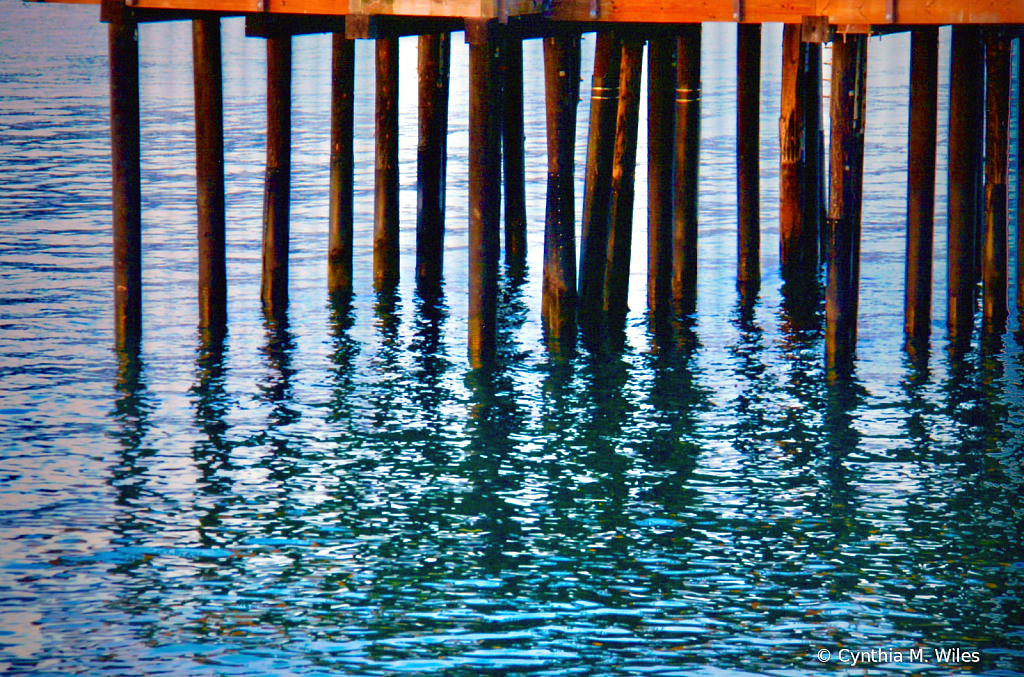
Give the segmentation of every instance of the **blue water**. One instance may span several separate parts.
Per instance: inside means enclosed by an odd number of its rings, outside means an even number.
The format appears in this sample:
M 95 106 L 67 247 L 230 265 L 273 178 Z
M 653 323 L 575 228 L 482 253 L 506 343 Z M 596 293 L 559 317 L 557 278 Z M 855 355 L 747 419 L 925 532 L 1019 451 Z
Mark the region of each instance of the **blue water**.
M 259 306 L 260 230 L 264 152 L 264 44 L 244 37 L 241 19 L 224 20 L 229 329 L 223 342 L 203 342 L 196 329 L 196 265 L 190 26 L 181 22 L 141 26 L 145 330 L 138 356 L 113 352 L 105 28 L 95 7 L 0 3 L 0 429 L 0 670 L 14 674 L 157 675 L 515 675 L 802 676 L 854 670 L 851 651 L 884 650 L 866 673 L 1024 675 L 1023 351 L 1012 333 L 958 357 L 945 343 L 945 87 L 941 98 L 933 338 L 928 353 L 911 359 L 901 347 L 909 37 L 871 39 L 859 345 L 853 377 L 830 382 L 824 377 L 821 305 L 809 291 L 782 289 L 777 261 L 777 130 L 781 26 L 765 27 L 762 81 L 762 289 L 753 311 L 742 311 L 735 289 L 735 27 L 704 26 L 700 274 L 696 319 L 673 350 L 655 350 L 645 322 L 646 137 L 641 130 L 630 307 L 624 347 L 560 362 L 547 357 L 540 327 L 540 280 L 546 171 L 540 43 L 525 46 L 530 272 L 524 281 L 502 278 L 499 368 L 472 372 L 467 358 L 467 49 L 454 40 L 444 289 L 440 299 L 421 298 L 414 285 L 416 39 L 401 40 L 402 281 L 393 295 L 372 290 L 372 44 L 357 43 L 356 288 L 351 305 L 331 306 L 326 294 L 329 37 L 295 38 L 291 302 L 287 324 L 266 323 Z M 577 197 L 581 195 L 593 36 L 586 36 L 577 149 Z M 948 79 L 948 32 L 943 33 L 941 84 Z M 971 654 L 939 661 L 934 651 L 957 648 Z

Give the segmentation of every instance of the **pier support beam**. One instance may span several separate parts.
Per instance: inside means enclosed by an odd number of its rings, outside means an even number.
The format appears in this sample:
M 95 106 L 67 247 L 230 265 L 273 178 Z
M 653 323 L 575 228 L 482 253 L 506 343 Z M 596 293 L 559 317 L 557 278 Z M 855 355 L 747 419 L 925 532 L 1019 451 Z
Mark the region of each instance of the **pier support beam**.
M 609 232 L 604 284 L 604 315 L 611 328 L 621 328 L 628 311 L 628 290 L 632 240 L 632 221 L 634 202 L 634 189 L 644 44 L 642 40 L 632 37 L 623 37 L 619 77 L 619 93 L 616 116 L 616 130 L 612 169 L 612 198 L 609 221 Z
M 908 341 L 925 341 L 930 334 L 936 151 L 938 70 L 938 28 L 932 26 L 914 27 L 912 35 L 911 57 L 908 183 L 908 202 L 905 289 L 905 335 Z
M 417 154 L 417 236 L 416 251 L 418 284 L 440 287 L 443 270 L 445 224 L 444 220 L 446 180 L 449 84 L 450 74 L 451 33 L 420 36 L 418 41 L 419 105 L 419 138 Z
M 399 101 L 398 82 L 399 46 L 397 37 L 383 37 L 375 39 L 376 67 L 375 127 L 375 186 L 374 209 L 373 270 L 374 283 L 376 287 L 397 282 L 399 278 L 399 188 L 398 157 L 398 131 Z
M 505 212 L 504 219 L 506 264 L 516 277 L 525 271 L 527 244 L 526 193 L 523 90 L 523 54 L 522 39 L 518 36 L 508 36 L 503 47 L 504 70 L 503 75 L 503 89 L 504 107 L 502 123 L 502 156 L 504 164 L 505 194 Z
M 737 157 L 738 219 L 738 263 L 737 282 L 744 305 L 748 305 L 757 295 L 760 284 L 760 198 L 759 190 L 760 170 L 759 166 L 761 33 L 761 24 L 737 24 Z
M 1009 123 L 1010 41 L 1003 27 L 990 27 L 985 29 L 987 84 L 986 100 L 985 211 L 984 233 L 982 247 L 983 313 L 983 332 L 989 335 L 997 335 L 1005 331 L 1008 313 L 1007 302 L 1007 272 L 1008 254 L 1007 231 L 1007 190 Z
M 557 355 L 573 351 L 576 332 L 576 311 L 577 299 L 574 204 L 574 154 L 577 105 L 579 93 L 580 35 L 559 35 L 544 39 L 544 60 L 548 147 L 548 170 L 542 299 L 542 312 L 545 335 L 550 349 Z
M 949 129 L 948 192 L 948 288 L 947 329 L 951 342 L 962 347 L 970 342 L 975 308 L 975 241 L 977 210 L 976 170 L 981 146 L 978 137 L 978 117 L 982 108 L 976 95 L 978 78 L 983 78 L 982 57 L 979 29 L 975 26 L 957 25 L 952 28 Z
M 860 237 L 866 86 L 867 41 L 865 35 L 849 35 L 833 43 L 831 103 L 831 145 L 830 164 L 831 184 L 829 213 L 830 237 L 826 299 L 826 367 L 830 373 L 844 371 L 852 365 L 856 344 L 857 300 L 859 281 L 859 245 Z
M 696 310 L 698 258 L 698 201 L 701 89 L 701 46 L 702 28 L 700 23 L 681 25 L 676 47 L 675 141 L 674 148 L 672 266 L 672 294 L 674 310 L 681 315 L 688 315 Z
M 619 96 L 619 75 L 622 50 L 620 41 L 614 32 L 602 32 L 597 35 L 591 93 L 590 124 L 585 188 L 579 287 L 579 323 L 585 327 L 601 326 L 604 304 L 604 282 L 612 198 L 612 171 L 616 131 L 616 119 Z
M 331 140 L 330 158 L 328 265 L 328 290 L 330 294 L 351 293 L 353 282 L 352 276 L 353 254 L 353 223 L 354 159 L 353 155 L 354 103 L 354 41 L 347 39 L 343 33 L 333 33 L 332 40 Z
M 292 49 L 290 36 L 266 38 L 267 62 L 267 156 L 263 216 L 263 260 L 261 297 L 265 311 L 272 317 L 286 309 L 288 302 L 289 217 L 290 203 L 291 131 L 291 83 Z
M 203 328 L 224 328 L 227 318 L 227 304 L 223 116 L 222 67 L 220 17 L 208 17 L 193 20 L 193 51 L 198 225 L 198 277 L 199 325 Z
M 477 368 L 492 363 L 496 355 L 498 274 L 500 247 L 499 213 L 500 209 L 500 149 L 501 127 L 498 74 L 499 45 L 494 42 L 469 45 L 470 74 L 469 95 L 469 351 L 472 367 Z
M 648 309 L 653 316 L 667 315 L 671 307 L 672 291 L 673 195 L 674 190 L 672 173 L 675 143 L 675 110 L 674 101 L 676 69 L 676 39 L 671 37 L 658 36 L 649 39 L 648 60 Z
M 142 321 L 140 145 L 139 78 L 138 48 L 136 24 L 132 22 L 116 23 L 108 24 L 112 178 L 114 313 L 115 343 L 119 351 L 136 347 L 141 338 Z

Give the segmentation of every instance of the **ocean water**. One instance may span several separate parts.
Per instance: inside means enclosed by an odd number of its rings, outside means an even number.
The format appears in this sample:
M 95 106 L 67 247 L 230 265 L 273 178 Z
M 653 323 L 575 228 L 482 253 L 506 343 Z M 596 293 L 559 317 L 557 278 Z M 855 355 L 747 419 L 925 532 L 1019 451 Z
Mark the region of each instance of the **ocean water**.
M 1024 675 L 1024 407 L 1021 344 L 1012 332 L 957 356 L 945 343 L 945 197 L 948 31 L 942 32 L 933 331 L 929 350 L 913 357 L 903 350 L 902 323 L 909 37 L 898 34 L 870 40 L 863 248 L 858 356 L 850 379 L 826 379 L 820 297 L 781 285 L 777 254 L 777 132 L 781 26 L 765 26 L 762 74 L 762 288 L 753 310 L 742 309 L 735 288 L 735 27 L 704 26 L 699 307 L 675 346 L 657 348 L 645 323 L 646 138 L 641 124 L 629 317 L 622 346 L 555 360 L 545 350 L 540 321 L 540 279 L 546 170 L 540 42 L 525 48 L 529 274 L 501 279 L 499 364 L 474 372 L 467 356 L 467 48 L 453 39 L 445 282 L 440 297 L 421 296 L 414 285 L 416 39 L 401 40 L 402 281 L 391 294 L 372 288 L 373 55 L 371 42 L 356 44 L 356 289 L 350 303 L 332 305 L 326 293 L 329 36 L 295 38 L 291 300 L 286 323 L 265 321 L 259 301 L 265 74 L 263 41 L 244 37 L 241 19 L 223 20 L 230 324 L 224 340 L 204 341 L 196 328 L 196 245 L 190 25 L 167 23 L 140 26 L 145 337 L 138 355 L 113 351 L 106 33 L 95 7 L 0 3 L 0 672 L 45 675 L 635 675 L 717 677 L 859 674 Z M 585 36 L 577 151 L 577 202 L 582 194 L 593 35 Z

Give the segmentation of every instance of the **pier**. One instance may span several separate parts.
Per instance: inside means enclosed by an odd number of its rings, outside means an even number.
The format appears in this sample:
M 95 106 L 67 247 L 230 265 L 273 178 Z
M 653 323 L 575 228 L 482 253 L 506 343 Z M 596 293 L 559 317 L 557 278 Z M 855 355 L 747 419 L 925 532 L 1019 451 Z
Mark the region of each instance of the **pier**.
M 948 209 L 947 334 L 952 346 L 967 347 L 975 328 L 980 285 L 982 335 L 1002 335 L 1009 319 L 1008 290 L 1015 277 L 1018 310 L 1024 312 L 1023 251 L 1017 249 L 1017 271 L 1009 270 L 1008 225 L 1024 217 L 1007 213 L 1014 191 L 1019 210 L 1024 182 L 1008 180 L 1009 157 L 1021 158 L 1021 138 L 1009 135 L 1010 107 L 1024 108 L 1010 97 L 1011 43 L 1022 35 L 1024 4 L 1013 0 L 808 0 L 784 3 L 744 0 L 712 0 L 697 6 L 611 0 L 351 1 L 343 5 L 323 0 L 102 0 L 98 17 L 109 29 L 115 329 L 118 346 L 139 342 L 143 327 L 140 192 L 138 23 L 189 19 L 193 25 L 199 261 L 198 300 L 201 327 L 217 331 L 228 323 L 227 298 L 220 25 L 224 16 L 244 16 L 246 35 L 265 40 L 267 57 L 267 149 L 264 191 L 261 300 L 269 318 L 287 309 L 291 156 L 291 36 L 314 33 L 333 33 L 330 170 L 328 285 L 332 296 L 352 293 L 354 40 L 375 40 L 375 147 L 372 284 L 385 291 L 399 280 L 398 250 L 399 220 L 398 119 L 398 82 L 399 36 L 419 35 L 416 255 L 417 284 L 429 289 L 441 284 L 445 215 L 448 99 L 452 42 L 462 33 L 470 51 L 469 83 L 469 221 L 468 350 L 474 367 L 496 360 L 497 298 L 502 239 L 508 269 L 524 273 L 523 39 L 543 39 L 543 68 L 546 96 L 548 173 L 543 264 L 543 325 L 552 354 L 572 354 L 580 332 L 598 338 L 622 324 L 626 314 L 641 80 L 645 47 L 648 103 L 647 310 L 655 327 L 694 313 L 699 266 L 698 229 L 702 23 L 729 22 L 737 24 L 737 289 L 748 306 L 757 297 L 760 281 L 760 166 L 778 162 L 780 263 L 786 283 L 813 288 L 824 278 L 826 366 L 833 373 L 850 369 L 856 353 L 865 126 L 870 124 L 867 41 L 873 35 L 910 31 L 912 38 L 904 332 L 909 344 L 927 342 L 931 324 L 932 253 L 935 209 Z M 764 157 L 759 148 L 761 23 L 784 23 L 779 157 Z M 574 159 L 580 76 L 580 34 L 596 32 L 583 214 L 575 214 Z M 938 28 L 952 24 L 949 120 L 938 120 Z M 935 204 L 937 129 L 949 123 L 948 204 Z M 829 80 L 823 80 L 823 47 L 832 55 Z M 825 140 L 822 101 L 827 95 L 830 138 Z

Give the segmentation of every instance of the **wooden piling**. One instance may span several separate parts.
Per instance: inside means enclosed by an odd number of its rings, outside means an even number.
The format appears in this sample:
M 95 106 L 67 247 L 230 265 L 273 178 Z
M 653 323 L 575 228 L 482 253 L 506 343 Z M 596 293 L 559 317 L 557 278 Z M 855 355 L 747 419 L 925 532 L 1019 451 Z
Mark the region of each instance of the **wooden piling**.
M 830 229 L 826 299 L 826 366 L 830 373 L 846 370 L 852 364 L 856 343 L 856 328 L 860 226 L 862 187 L 867 44 L 865 35 L 848 35 L 833 42 L 831 104 L 831 142 L 830 165 L 831 184 L 829 213 Z
M 949 124 L 948 195 L 948 288 L 947 329 L 950 340 L 961 345 L 968 342 L 972 331 L 975 306 L 974 254 L 976 207 L 976 190 L 975 179 L 979 144 L 977 138 L 977 119 L 980 107 L 976 95 L 976 80 L 982 76 L 979 31 L 975 26 L 955 25 L 952 29 Z
M 737 177 L 738 199 L 738 265 L 737 280 L 742 298 L 749 301 L 756 297 L 760 282 L 760 257 L 759 145 L 761 38 L 761 24 L 737 24 Z
M 139 80 L 138 46 L 136 25 L 132 22 L 111 22 L 108 27 L 112 178 L 113 256 L 115 343 L 118 349 L 127 350 L 137 346 L 141 337 L 142 323 L 141 227 Z
M 809 55 L 806 44 L 801 41 L 801 26 L 787 23 L 783 35 L 783 67 L 780 124 L 780 264 L 785 274 L 810 274 L 816 269 L 818 236 L 816 225 L 818 207 L 815 199 L 819 182 L 809 174 L 808 165 L 817 149 L 814 145 L 819 130 L 808 128 L 808 112 L 814 110 L 816 98 L 820 100 L 820 81 L 810 82 Z
M 193 19 L 193 51 L 198 227 L 198 276 L 199 326 L 205 328 L 226 324 L 227 306 L 224 161 L 221 35 L 219 17 Z
M 1010 43 L 1004 27 L 986 27 L 985 32 L 987 82 L 986 89 L 985 218 L 982 251 L 983 309 L 983 330 L 985 334 L 999 335 L 1005 330 L 1008 313 L 1007 304 L 1007 272 L 1008 254 L 1007 231 L 1007 184 L 1009 128 L 1010 52 Z
M 344 33 L 334 33 L 332 39 L 331 141 L 330 157 L 328 267 L 328 290 L 330 294 L 351 293 L 352 289 L 353 242 L 354 140 L 354 41 L 346 38 Z
M 288 303 L 289 213 L 290 205 L 291 127 L 291 73 L 292 51 L 290 36 L 266 38 L 267 62 L 267 150 L 263 218 L 263 262 L 261 296 L 264 308 L 272 316 L 285 309 Z
M 417 243 L 416 248 L 418 283 L 439 286 L 443 270 L 445 224 L 444 220 L 446 181 L 448 113 L 451 41 L 450 32 L 420 36 L 418 46 L 419 100 L 419 138 L 417 156 Z
M 672 291 L 673 196 L 674 192 L 672 169 L 674 156 L 675 119 L 674 94 L 676 39 L 671 37 L 657 36 L 649 39 L 648 58 L 648 309 L 654 315 L 667 314 L 671 307 Z
M 574 156 L 577 102 L 579 93 L 580 47 L 579 35 L 562 34 L 544 39 L 544 61 L 547 129 L 548 169 L 542 298 L 542 317 L 549 348 L 556 353 L 571 353 L 576 331 L 576 306 L 577 302 L 574 203 Z
M 909 121 L 908 203 L 905 284 L 905 335 L 908 341 L 922 341 L 930 334 L 936 151 L 938 71 L 938 28 L 933 26 L 914 27 L 912 34 Z
M 803 156 L 802 217 L 804 256 L 807 274 L 816 276 L 819 262 L 820 241 L 826 214 L 826 202 L 824 172 L 824 147 L 822 117 L 822 59 L 820 43 L 802 43 L 801 113 L 803 117 Z
M 522 39 L 518 36 L 509 36 L 503 44 L 503 88 L 504 108 L 502 122 L 502 156 L 504 164 L 505 211 L 504 218 L 506 264 L 515 275 L 521 275 L 525 270 L 527 238 L 525 159 L 523 93 L 523 62 Z
M 493 42 L 469 45 L 470 71 L 469 94 L 469 309 L 468 313 L 470 362 L 475 369 L 492 363 L 496 354 L 498 274 L 500 247 L 499 214 L 500 188 L 500 150 L 501 126 L 498 77 L 499 46 Z
M 397 37 L 390 36 L 375 39 L 376 68 L 375 127 L 375 179 L 373 257 L 373 277 L 375 286 L 397 283 L 399 277 L 399 204 L 398 141 L 398 127 L 399 105 L 398 79 L 399 47 Z
M 616 131 L 616 119 L 619 96 L 619 74 L 622 49 L 617 35 L 611 31 L 599 33 L 596 41 L 591 93 L 590 125 L 586 174 L 580 264 L 579 295 L 579 321 L 582 326 L 596 326 L 601 324 L 604 305 L 604 281 L 612 198 L 612 171 Z
M 701 84 L 701 23 L 679 25 L 680 33 L 676 40 L 676 77 L 674 162 L 673 175 L 672 296 L 674 309 L 681 315 L 688 315 L 696 310 L 698 258 L 698 216 Z
M 610 326 L 618 329 L 624 323 L 628 310 L 628 290 L 632 240 L 632 221 L 634 202 L 634 189 L 644 44 L 643 40 L 633 37 L 623 37 L 619 81 L 619 94 L 616 116 L 616 131 L 612 169 L 612 200 L 609 222 L 609 233 L 604 285 L 604 315 Z

